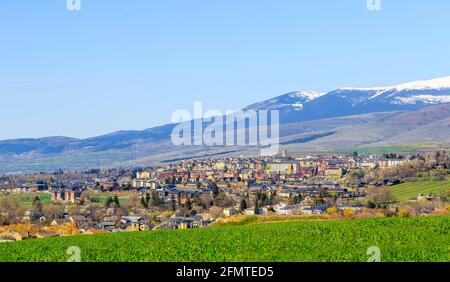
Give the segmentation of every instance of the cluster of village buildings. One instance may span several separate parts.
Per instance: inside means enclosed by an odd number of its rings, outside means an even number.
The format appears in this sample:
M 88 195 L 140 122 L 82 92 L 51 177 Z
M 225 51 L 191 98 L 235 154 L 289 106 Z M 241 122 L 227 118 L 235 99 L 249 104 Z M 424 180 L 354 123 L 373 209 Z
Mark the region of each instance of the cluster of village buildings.
M 409 157 L 403 156 L 388 158 L 381 155 L 333 154 L 293 157 L 284 152 L 282 156 L 259 158 L 238 157 L 234 158 L 195 160 L 187 160 L 154 168 L 116 169 L 45 173 L 29 175 L 5 176 L 1 178 L 0 191 L 5 195 L 25 193 L 45 193 L 50 195 L 50 202 L 59 204 L 65 209 L 50 218 L 35 210 L 27 210 L 23 217 L 24 221 L 45 222 L 52 226 L 69 222 L 85 233 L 100 231 L 112 232 L 129 231 L 140 231 L 171 228 L 176 229 L 206 227 L 219 218 L 242 214 L 248 215 L 273 213 L 282 215 L 297 214 L 322 214 L 332 205 L 339 209 L 349 208 L 356 209 L 362 208 L 361 204 L 352 200 L 364 197 L 364 188 L 370 185 L 396 184 L 397 179 L 387 179 L 379 183 L 350 183 L 346 178 L 353 169 L 372 170 L 377 167 L 388 167 L 405 163 Z M 118 205 L 102 206 L 100 218 L 88 206 L 95 202 L 94 197 L 82 197 L 88 191 L 94 191 L 96 195 L 133 192 L 139 195 L 141 206 L 130 211 L 123 211 L 124 198 Z M 157 217 L 149 217 L 149 212 L 157 210 L 161 212 Z M 70 212 L 68 206 L 78 206 L 77 212 Z M 117 213 L 120 204 L 122 211 Z

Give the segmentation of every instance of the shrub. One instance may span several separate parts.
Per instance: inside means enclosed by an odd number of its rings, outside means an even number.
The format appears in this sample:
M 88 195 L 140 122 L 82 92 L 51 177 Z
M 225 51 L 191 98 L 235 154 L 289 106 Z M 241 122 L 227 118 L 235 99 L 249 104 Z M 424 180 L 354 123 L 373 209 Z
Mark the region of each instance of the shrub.
M 343 215 L 346 217 L 351 217 L 354 213 L 354 211 L 353 210 L 349 208 L 345 208 L 343 211 Z
M 445 208 L 444 209 L 448 212 L 450 213 L 450 205 L 445 205 Z
M 409 217 L 411 216 L 410 209 L 405 207 L 401 207 L 399 210 L 398 215 L 400 217 Z
M 334 207 L 330 207 L 332 208 L 328 208 L 326 211 L 327 214 L 329 215 L 333 215 L 337 213 L 337 209 Z

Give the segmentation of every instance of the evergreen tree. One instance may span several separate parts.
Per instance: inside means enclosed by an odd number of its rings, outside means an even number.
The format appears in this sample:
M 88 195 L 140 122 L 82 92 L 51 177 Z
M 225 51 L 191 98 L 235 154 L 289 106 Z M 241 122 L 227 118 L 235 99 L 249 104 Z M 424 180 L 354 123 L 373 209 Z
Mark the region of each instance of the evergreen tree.
M 163 204 L 162 201 L 159 196 L 157 192 L 156 191 L 152 191 L 151 194 L 151 202 L 150 206 L 156 207 L 160 207 Z
M 175 198 L 173 194 L 171 194 L 170 201 L 170 207 L 172 211 L 175 211 L 176 209 L 176 203 Z
M 41 212 L 42 214 L 43 207 L 42 203 L 39 197 L 37 195 L 33 201 L 33 209 L 38 212 Z
M 192 208 L 192 204 L 190 200 L 191 199 L 187 199 L 186 204 L 186 208 L 189 210 L 193 209 Z
M 116 194 L 113 199 L 113 201 L 116 205 L 116 207 L 120 207 L 120 202 Z
M 259 196 L 259 200 L 261 204 L 262 206 L 263 204 L 263 206 L 268 204 L 268 198 L 266 194 L 264 193 L 260 193 Z
M 145 198 L 145 200 L 148 208 L 148 204 L 150 203 L 150 194 L 147 192 L 146 191 Z
M 254 210 L 255 214 L 258 214 L 259 212 L 259 206 L 258 197 L 256 197 L 255 202 L 255 206 Z
M 105 206 L 108 208 L 114 201 L 112 197 L 108 197 L 105 203 Z
M 219 190 L 217 184 L 214 182 L 212 182 L 211 185 L 211 189 L 214 197 L 217 197 L 219 193 Z
M 144 208 L 148 208 L 148 203 L 143 196 L 142 198 L 141 196 L 141 204 Z
M 242 199 L 240 205 L 240 210 L 241 212 L 245 210 L 246 208 L 247 210 L 247 204 L 245 200 L 246 199 Z

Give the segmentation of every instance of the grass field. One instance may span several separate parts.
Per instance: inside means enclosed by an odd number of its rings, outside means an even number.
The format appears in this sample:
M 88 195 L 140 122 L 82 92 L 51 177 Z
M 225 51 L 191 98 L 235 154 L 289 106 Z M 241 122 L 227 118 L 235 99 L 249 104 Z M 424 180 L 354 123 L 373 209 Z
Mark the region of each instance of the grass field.
M 420 149 L 416 147 L 408 147 L 404 146 L 406 147 L 375 147 L 357 148 L 347 149 L 339 151 L 339 152 L 350 153 L 354 152 L 358 152 L 358 154 L 375 154 L 392 153 L 403 152 L 401 153 L 414 152 Z
M 45 206 L 46 205 L 51 203 L 51 193 L 40 192 L 34 193 L 30 192 L 28 193 L 7 195 L 7 196 L 0 195 L 0 200 L 4 198 L 14 199 L 18 199 L 23 206 L 28 208 L 32 206 L 33 201 L 37 195 Z M 97 199 L 99 205 L 104 205 L 109 197 L 114 197 L 117 193 L 103 193 L 98 195 L 93 195 L 92 197 Z M 129 196 L 124 193 L 118 195 L 119 201 L 121 204 L 125 203 Z
M 392 218 L 353 220 L 323 221 L 309 221 L 255 224 L 239 226 L 217 227 L 202 229 L 155 231 L 99 235 L 84 235 L 44 239 L 36 239 L 25 241 L 0 244 L 0 261 L 68 261 L 67 249 L 73 245 L 81 249 L 81 261 L 90 262 L 142 261 L 155 262 L 165 261 L 178 262 L 260 262 L 290 261 L 341 262 L 364 262 L 368 260 L 367 249 L 372 246 L 380 247 L 382 261 L 398 262 L 405 261 L 450 261 L 450 217 Z
M 51 200 L 51 194 L 49 193 L 36 193 L 28 192 L 30 193 L 16 194 L 5 196 L 0 196 L 0 200 L 5 197 L 10 198 L 15 198 L 19 200 L 22 205 L 26 207 L 30 207 L 32 204 L 37 195 L 43 204 L 48 204 Z
M 434 182 L 436 181 L 425 181 L 421 182 L 411 182 L 403 183 L 398 185 L 392 186 L 392 190 L 397 200 L 406 200 L 412 198 L 416 198 L 420 193 L 427 195 L 431 193 L 438 197 L 439 192 L 445 190 L 450 190 L 450 181 Z
M 109 193 L 105 195 L 95 196 L 91 197 L 94 198 L 98 201 L 99 205 L 100 204 L 104 205 L 106 202 L 108 198 L 113 197 L 117 194 Z M 122 205 L 125 202 L 128 197 L 124 196 L 118 196 L 119 201 Z
M 428 150 L 436 150 L 444 145 L 441 143 L 421 143 L 417 144 L 403 144 L 390 146 L 378 147 L 370 147 L 350 148 L 337 151 L 342 152 L 351 153 L 356 151 L 360 154 L 373 154 L 396 153 L 404 153 Z M 445 145 L 448 146 L 448 144 Z

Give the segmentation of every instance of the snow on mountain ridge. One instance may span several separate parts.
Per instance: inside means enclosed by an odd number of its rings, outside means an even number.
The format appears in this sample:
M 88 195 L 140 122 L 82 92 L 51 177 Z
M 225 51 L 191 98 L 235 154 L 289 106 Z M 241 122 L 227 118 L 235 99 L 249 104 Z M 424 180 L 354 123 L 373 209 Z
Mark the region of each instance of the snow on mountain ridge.
M 289 94 L 289 97 L 294 98 L 305 98 L 309 100 L 310 101 L 316 99 L 321 96 L 325 95 L 327 93 L 321 93 L 313 91 L 296 91 Z
M 404 97 L 395 97 L 393 101 L 391 102 L 394 104 L 416 104 L 417 102 L 421 102 L 427 104 L 433 104 L 450 103 L 450 96 L 443 96 L 423 95 L 414 95 L 416 96 Z
M 314 100 L 326 94 L 327 93 L 321 93 L 314 91 L 295 91 L 271 99 L 256 103 L 244 108 L 244 110 L 251 109 L 255 110 L 268 109 L 279 109 L 277 110 L 284 109 L 297 111 L 301 111 L 305 105 Z
M 294 98 L 301 99 L 298 101 L 294 101 L 294 103 L 290 104 L 294 109 L 296 111 L 300 111 L 303 109 L 304 105 L 303 103 L 307 103 L 312 101 L 326 94 L 327 93 L 321 93 L 313 91 L 294 91 L 296 92 L 289 93 L 287 97 L 296 99 Z M 284 105 L 289 106 L 289 103 Z
M 337 91 L 383 91 L 389 89 L 389 87 L 372 87 L 362 88 L 356 87 L 340 87 L 342 88 L 338 88 Z
M 355 88 L 347 87 L 341 88 L 325 93 L 321 93 L 313 91 L 295 91 L 267 100 L 253 104 L 245 108 L 255 110 L 277 110 L 281 113 L 280 117 L 284 123 L 295 122 L 299 120 L 308 120 L 373 112 L 393 111 L 404 110 L 412 110 L 429 105 L 435 104 L 450 103 L 450 76 L 435 79 L 410 82 L 388 87 Z
M 422 80 L 405 83 L 394 86 L 388 87 L 382 87 L 377 90 L 381 90 L 368 99 L 373 99 L 386 93 L 392 92 L 388 97 L 395 96 L 396 92 L 416 90 L 425 90 L 436 89 L 438 90 L 450 88 L 450 76 L 445 77 L 437 78 L 429 80 Z
M 428 80 L 421 80 L 404 83 L 392 86 L 378 87 L 365 87 L 361 88 L 355 87 L 342 87 L 337 90 L 342 90 L 349 91 L 353 90 L 362 91 L 387 91 L 394 90 L 398 91 L 409 90 L 416 90 L 437 89 L 450 88 L 450 76 L 446 76 Z
M 448 77 L 442 77 L 429 80 L 421 80 L 402 84 L 396 85 L 398 86 L 392 87 L 397 91 L 412 90 L 416 90 L 437 89 L 441 89 L 450 88 L 450 76 L 446 76 Z

